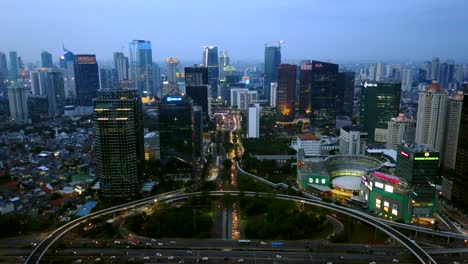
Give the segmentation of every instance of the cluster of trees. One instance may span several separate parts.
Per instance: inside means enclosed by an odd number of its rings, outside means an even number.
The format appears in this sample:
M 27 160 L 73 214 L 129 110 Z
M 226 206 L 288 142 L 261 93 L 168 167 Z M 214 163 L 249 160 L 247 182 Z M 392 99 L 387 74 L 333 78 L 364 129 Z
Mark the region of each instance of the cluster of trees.
M 8 237 L 12 236 L 23 235 L 33 232 L 38 231 L 42 231 L 48 228 L 52 223 L 52 219 L 45 217 L 41 217 L 33 216 L 22 214 L 10 214 L 6 215 L 0 215 L 0 230 L 3 230 L 0 233 L 0 237 Z
M 244 138 L 242 142 L 243 142 L 243 146 L 246 152 L 255 154 L 260 155 L 293 155 L 297 152 L 290 147 L 291 140 L 289 138 L 275 137 L 263 137 L 259 138 Z
M 303 205 L 290 201 L 280 200 L 272 198 L 263 198 L 253 197 L 255 198 L 240 197 L 240 205 L 242 216 L 246 218 L 245 234 L 247 238 L 254 239 L 283 239 L 287 240 L 304 239 L 308 239 L 312 238 L 325 229 L 328 225 L 325 215 L 319 211 L 315 212 L 310 210 L 304 210 Z
M 272 182 L 278 183 L 279 182 L 283 182 L 287 183 L 290 177 L 295 175 L 295 170 L 292 166 L 292 163 L 296 161 L 293 159 L 287 161 L 282 165 L 278 167 L 275 160 L 260 160 L 248 154 L 243 156 L 243 160 L 244 170 L 256 175 L 264 178 Z
M 178 207 L 165 204 L 158 204 L 155 212 L 151 215 L 140 214 L 128 218 L 127 223 L 128 229 L 139 235 L 158 238 L 167 237 L 192 238 L 210 238 L 213 225 L 213 220 L 211 210 L 211 198 L 207 193 L 200 196 L 192 197 L 185 203 Z

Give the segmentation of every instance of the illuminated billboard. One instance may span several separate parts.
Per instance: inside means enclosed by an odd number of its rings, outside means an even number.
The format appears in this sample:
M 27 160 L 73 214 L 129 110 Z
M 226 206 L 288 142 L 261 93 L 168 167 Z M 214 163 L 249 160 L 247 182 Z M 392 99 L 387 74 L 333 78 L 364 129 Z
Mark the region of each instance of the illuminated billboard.
M 96 64 L 96 59 L 95 55 L 77 55 L 76 58 L 78 64 Z
M 167 102 L 182 101 L 182 98 L 180 97 L 167 97 L 166 100 Z

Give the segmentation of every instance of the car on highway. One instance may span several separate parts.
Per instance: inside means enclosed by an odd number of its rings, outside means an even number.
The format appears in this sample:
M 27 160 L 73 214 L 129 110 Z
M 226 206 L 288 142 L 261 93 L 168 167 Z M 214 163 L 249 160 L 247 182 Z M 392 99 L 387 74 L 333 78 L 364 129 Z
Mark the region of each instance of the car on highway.
M 155 252 L 155 256 L 160 257 L 162 256 L 162 254 L 157 252 L 156 254 Z
M 163 244 L 164 243 L 160 242 L 159 241 L 158 246 L 163 246 Z
M 244 259 L 240 258 L 240 260 L 239 258 L 237 262 L 244 262 Z
M 207 261 L 208 259 L 208 257 L 202 257 L 202 260 Z
M 174 256 L 170 256 L 169 255 L 168 260 L 173 260 L 174 258 Z
M 400 261 L 397 259 L 393 259 L 392 262 L 394 263 L 398 263 Z
M 149 260 L 151 258 L 148 256 L 144 256 L 143 259 L 145 260 Z
M 277 255 L 275 256 L 277 259 L 281 259 L 283 257 L 281 255 Z
M 184 259 L 181 259 L 181 261 L 180 259 L 178 263 L 180 264 L 184 264 L 185 263 Z

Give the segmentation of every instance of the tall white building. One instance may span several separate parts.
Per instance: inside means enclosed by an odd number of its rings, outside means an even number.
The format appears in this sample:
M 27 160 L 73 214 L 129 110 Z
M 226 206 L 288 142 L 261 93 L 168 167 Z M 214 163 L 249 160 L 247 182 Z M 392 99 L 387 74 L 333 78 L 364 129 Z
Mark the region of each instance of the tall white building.
M 125 56 L 123 52 L 114 52 L 113 56 L 114 60 L 114 68 L 116 68 L 118 73 L 118 79 L 119 81 L 128 80 L 129 78 L 129 71 L 128 73 L 129 65 L 129 61 L 127 57 Z
M 444 148 L 442 155 L 443 155 L 443 167 L 448 168 L 455 169 L 455 164 L 458 146 L 459 132 L 460 127 L 463 102 L 464 95 L 462 91 L 458 91 L 458 92 L 454 97 L 449 98 L 447 108 L 447 114 L 445 127 Z
M 340 130 L 339 144 L 340 146 L 340 154 L 345 155 L 364 155 L 366 151 L 368 133 L 366 132 L 360 131 L 360 129 L 354 126 L 346 126 Z
M 276 82 L 272 82 L 270 86 L 270 104 L 272 107 L 276 107 L 277 101 L 277 91 L 278 83 Z
M 435 150 L 441 153 L 444 140 L 445 124 L 447 101 L 447 93 L 442 88 L 437 81 L 433 81 L 433 83 L 426 87 L 426 90 L 420 91 L 419 96 L 415 141 L 416 144 L 420 144 Z
M 411 88 L 413 80 L 412 75 L 412 71 L 409 69 L 403 69 L 402 72 L 402 90 L 405 91 L 409 91 Z
M 230 90 L 231 94 L 231 107 L 237 106 L 239 108 L 237 109 L 247 110 L 247 109 L 251 104 L 256 102 L 258 99 L 258 95 L 257 91 L 250 90 L 246 88 L 234 88 Z
M 260 105 L 258 104 L 253 104 L 248 107 L 248 137 L 251 138 L 259 138 L 260 136 Z
M 381 81 L 383 79 L 384 73 L 384 64 L 380 63 L 377 63 L 376 67 L 376 71 L 375 80 L 377 81 Z
M 29 116 L 28 108 L 27 103 L 27 96 L 24 85 L 18 82 L 12 82 L 8 89 L 8 96 L 10 109 L 11 119 L 14 122 L 18 124 L 24 124 L 31 123 Z
M 166 59 L 167 71 L 167 81 L 174 84 L 177 83 L 177 73 L 179 64 L 179 60 L 176 58 L 168 58 Z
M 407 118 L 404 113 L 400 113 L 398 117 L 392 118 L 388 123 L 387 138 L 386 149 L 392 149 L 397 150 L 399 144 L 401 144 L 403 140 L 407 143 L 413 143 L 414 141 L 416 125 L 416 121 L 411 118 Z
M 306 133 L 308 134 L 301 134 L 292 138 L 291 147 L 297 151 L 299 151 L 299 149 L 303 149 L 306 156 L 320 156 L 321 154 L 321 139 L 314 134 L 310 133 Z

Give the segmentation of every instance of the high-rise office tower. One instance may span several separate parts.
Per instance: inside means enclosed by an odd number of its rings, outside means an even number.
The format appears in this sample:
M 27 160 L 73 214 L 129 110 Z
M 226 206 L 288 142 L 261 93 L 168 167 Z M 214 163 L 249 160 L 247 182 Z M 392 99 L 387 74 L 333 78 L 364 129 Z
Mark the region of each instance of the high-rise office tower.
M 431 80 L 431 63 L 430 61 L 426 61 L 421 65 L 420 72 L 420 79 L 417 81 L 421 82 L 424 82 L 430 80 Z
M 128 57 L 125 56 L 123 52 L 114 52 L 113 54 L 114 64 L 114 68 L 117 69 L 118 77 L 118 82 L 122 81 L 129 80 L 129 74 L 128 70 L 129 66 L 129 62 Z
M 52 58 L 52 54 L 46 51 L 42 51 L 41 55 L 41 59 L 42 67 L 46 68 L 50 68 L 54 67 Z
M 448 81 L 448 85 L 449 84 L 456 82 L 454 81 L 455 65 L 453 60 L 447 60 L 448 70 L 447 77 Z
M 260 122 L 259 124 L 260 118 L 260 105 L 258 104 L 250 104 L 248 108 L 248 137 L 251 138 L 259 138 L 260 136 Z
M 431 71 L 430 76 L 431 80 L 439 80 L 439 75 L 440 71 L 439 64 L 440 62 L 438 57 L 434 57 L 432 60 L 431 65 Z
M 70 51 L 66 49 L 64 49 L 62 54 L 60 58 L 60 66 L 64 71 L 64 85 L 66 99 L 67 98 L 74 100 L 76 99 L 76 91 L 75 68 L 75 62 L 76 58 L 74 54 Z
M 463 100 L 463 107 L 461 115 L 461 119 L 460 128 L 458 136 L 458 146 L 456 159 L 455 168 L 456 175 L 453 180 L 453 186 L 452 201 L 457 204 L 468 208 L 468 146 L 468 94 L 465 94 Z
M 110 69 L 101 68 L 99 71 L 100 83 L 100 87 L 101 89 L 108 88 L 119 88 L 118 71 L 118 70 L 114 68 Z
M 92 99 L 97 98 L 97 91 L 99 88 L 99 71 L 98 66 L 95 55 L 76 55 L 75 70 L 76 91 L 78 104 L 80 106 L 93 106 Z
M 2 52 L 0 52 L 0 80 L 3 80 L 8 78 L 8 68 L 7 63 L 6 54 Z
M 208 93 L 208 67 L 185 67 L 185 83 L 186 95 L 192 98 L 194 104 L 200 106 L 203 112 L 203 123 L 207 125 L 210 118 L 211 112 L 211 106 L 210 99 Z
M 97 175 L 100 185 L 100 191 L 102 196 L 106 198 L 131 199 L 138 197 L 140 193 L 140 187 L 142 183 L 143 167 L 144 157 L 143 118 L 141 101 L 135 89 L 100 89 L 98 92 L 98 97 L 93 100 L 94 111 L 93 116 L 94 125 L 96 132 L 96 139 Z M 79 61 L 79 54 L 77 58 Z
M 33 95 L 41 96 L 45 96 L 47 99 L 47 106 L 48 110 L 47 113 L 48 117 L 55 117 L 63 114 L 65 105 L 65 98 L 64 83 L 63 70 L 56 68 L 37 68 L 30 72 L 31 84 L 31 88 Z
M 12 121 L 18 124 L 27 124 L 31 122 L 29 115 L 27 101 L 27 95 L 25 89 L 24 84 L 20 82 L 13 81 L 8 88 L 8 96 L 10 111 L 10 116 Z
M 194 166 L 194 162 L 200 158 L 195 156 L 197 152 L 194 148 L 195 120 L 193 100 L 190 97 L 175 94 L 164 97 L 159 105 L 159 116 L 160 138 L 161 161 L 164 166 L 169 161 L 174 158 L 190 163 Z
M 368 75 L 367 79 L 374 81 L 376 80 L 376 67 L 375 65 L 371 65 L 370 67 L 369 65 L 368 71 Z
M 144 40 L 133 40 L 130 44 L 130 77 L 132 81 L 134 86 L 138 91 L 140 96 L 154 96 L 153 71 L 152 50 L 152 46 L 150 41 Z
M 454 169 L 455 167 L 459 136 L 460 124 L 462 116 L 463 102 L 464 96 L 462 91 L 458 91 L 458 93 L 452 97 L 448 98 L 447 108 L 447 112 L 445 128 L 445 133 L 443 147 L 442 156 L 443 154 L 442 164 L 443 168 L 448 169 Z
M 419 95 L 416 130 L 415 141 L 418 144 L 424 145 L 441 153 L 444 135 L 447 101 L 447 94 L 438 83 L 436 80 L 431 85 L 427 86 L 425 90 L 421 91 Z
M 339 72 L 337 78 L 337 88 L 336 103 L 337 115 L 345 116 L 351 119 L 352 118 L 353 110 L 354 86 L 355 84 L 355 72 Z
M 463 65 L 461 64 L 457 64 L 456 66 L 455 64 L 454 70 L 453 81 L 459 83 L 461 83 L 463 80 Z M 0 61 L 1 59 L 1 53 L 0 55 Z
M 332 133 L 335 128 L 336 120 L 336 104 L 338 65 L 319 61 L 313 61 L 311 62 L 307 62 L 301 65 L 300 80 L 299 113 L 306 116 L 310 119 L 310 126 L 314 134 L 328 133 Z
M 384 75 L 384 71 L 385 65 L 381 63 L 377 63 L 376 66 L 376 75 L 375 79 L 376 81 L 380 81 L 383 80 Z
M 212 98 L 214 98 L 218 96 L 218 86 L 219 74 L 218 47 L 214 46 L 205 46 L 203 52 L 203 66 L 208 68 L 208 80 L 210 87 L 210 94 Z
M 177 75 L 179 63 L 179 60 L 176 58 L 168 58 L 166 59 L 167 75 L 167 80 L 169 83 L 176 84 L 177 82 Z
M 162 86 L 161 71 L 159 65 L 155 63 L 153 63 L 153 86 L 155 93 L 155 95 L 159 96 L 159 98 L 162 98 L 161 91 L 162 93 Z
M 9 71 L 10 69 L 9 75 L 10 79 L 16 79 L 19 75 L 20 74 L 19 61 L 18 55 L 16 51 L 10 51 L 9 54 L 10 64 Z
M 270 86 L 270 106 L 272 107 L 276 107 L 277 101 L 277 94 L 278 82 L 272 82 Z
M 277 115 L 277 122 L 292 122 L 295 117 L 296 91 L 297 66 L 290 64 L 280 64 L 278 67 L 278 77 L 276 97 Z
M 264 68 L 264 89 L 263 93 L 269 104 L 271 100 L 270 95 L 270 88 L 271 82 L 277 82 L 278 78 L 278 67 L 281 63 L 281 47 L 279 43 L 278 46 L 270 46 L 266 44 L 265 45 Z
M 413 197 L 413 217 L 420 218 L 433 219 L 437 209 L 437 198 L 435 186 L 439 172 L 439 153 L 432 149 L 422 145 L 410 145 L 400 144 L 398 148 L 396 164 L 397 162 L 397 173 L 398 177 L 404 178 L 414 193 Z
M 388 123 L 387 137 L 386 148 L 391 149 L 398 150 L 398 145 L 403 143 L 410 144 L 414 143 L 416 125 L 416 121 L 414 119 L 406 117 L 404 113 L 400 113 L 397 117 L 392 118 Z
M 401 86 L 403 91 L 410 91 L 411 89 L 413 80 L 412 73 L 411 69 L 403 69 L 402 72 L 402 82 Z
M 360 119 L 360 124 L 368 133 L 370 141 L 384 143 L 386 142 L 388 123 L 389 120 L 399 114 L 399 110 L 401 91 L 401 84 L 396 82 L 375 82 L 367 81 L 362 83 L 361 84 L 361 96 Z
M 443 89 L 448 89 L 449 82 L 448 77 L 448 69 L 449 71 L 448 64 L 446 63 L 441 63 L 439 67 L 440 67 L 439 74 L 439 82 Z
M 225 80 L 226 72 L 225 70 L 227 70 L 226 67 L 230 66 L 230 58 L 228 52 L 226 51 L 222 52 L 222 50 L 219 55 L 219 77 L 220 81 L 224 81 Z

